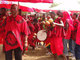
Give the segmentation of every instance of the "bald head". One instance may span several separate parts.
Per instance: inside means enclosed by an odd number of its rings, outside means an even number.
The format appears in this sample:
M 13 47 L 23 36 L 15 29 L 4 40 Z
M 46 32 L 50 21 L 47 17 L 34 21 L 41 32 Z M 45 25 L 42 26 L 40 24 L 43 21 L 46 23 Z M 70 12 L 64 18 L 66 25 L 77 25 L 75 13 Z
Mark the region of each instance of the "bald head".
M 18 13 L 18 5 L 14 4 L 12 4 L 11 7 L 11 14 L 13 15 L 17 15 Z

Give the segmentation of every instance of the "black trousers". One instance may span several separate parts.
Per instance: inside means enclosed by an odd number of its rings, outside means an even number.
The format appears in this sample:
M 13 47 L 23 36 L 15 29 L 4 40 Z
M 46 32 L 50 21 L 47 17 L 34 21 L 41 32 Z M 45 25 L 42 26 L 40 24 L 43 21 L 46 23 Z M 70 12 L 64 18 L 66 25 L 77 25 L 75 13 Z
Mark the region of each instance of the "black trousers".
M 5 60 L 12 60 L 12 51 L 14 51 L 15 59 L 16 60 L 22 60 L 22 52 L 20 48 L 21 47 L 18 48 L 5 52 Z

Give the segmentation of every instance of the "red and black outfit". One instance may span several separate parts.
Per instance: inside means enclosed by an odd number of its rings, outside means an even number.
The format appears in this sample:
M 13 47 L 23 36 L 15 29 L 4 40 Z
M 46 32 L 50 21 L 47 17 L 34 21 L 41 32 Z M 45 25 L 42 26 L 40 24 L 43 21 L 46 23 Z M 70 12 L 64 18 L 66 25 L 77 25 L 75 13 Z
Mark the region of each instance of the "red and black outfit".
M 27 24 L 24 19 L 20 16 L 18 15 L 15 17 L 14 18 L 11 14 L 11 16 L 7 17 L 5 29 L 5 38 L 4 42 L 5 50 L 5 54 L 6 60 L 12 60 L 12 51 L 14 51 L 15 56 L 15 60 L 22 60 L 22 53 L 24 42 L 24 41 L 25 36 L 29 36 L 28 35 L 27 31 L 28 33 L 27 28 Z

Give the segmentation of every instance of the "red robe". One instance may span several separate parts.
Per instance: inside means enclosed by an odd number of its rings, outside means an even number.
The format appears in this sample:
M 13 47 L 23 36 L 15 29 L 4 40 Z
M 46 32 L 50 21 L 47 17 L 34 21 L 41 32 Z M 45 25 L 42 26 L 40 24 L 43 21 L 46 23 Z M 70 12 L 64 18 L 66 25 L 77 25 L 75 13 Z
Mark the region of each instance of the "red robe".
M 79 21 L 78 23 L 78 20 L 73 20 L 73 26 L 74 28 L 72 32 L 72 39 L 75 40 L 76 40 L 76 36 L 78 25 Z
M 28 44 L 31 44 L 29 45 L 35 47 L 35 43 L 33 37 L 34 33 L 31 33 L 28 38 Z
M 71 31 L 73 30 L 73 26 L 74 25 L 70 24 L 70 22 L 68 22 L 69 26 L 67 30 L 65 31 L 65 35 L 64 39 L 65 39 L 69 40 L 71 36 Z
M 33 32 L 35 28 L 34 25 L 30 22 L 32 21 L 28 21 L 27 23 L 31 32 L 31 29 Z
M 80 22 L 78 25 L 76 37 L 76 44 L 80 45 Z
M 8 17 L 4 16 L 6 17 L 4 20 L 2 15 L 1 14 L 0 23 L 0 44 L 3 44 L 4 36 L 5 31 L 6 19 Z
M 63 34 L 62 36 L 62 30 L 63 28 L 59 26 L 56 25 L 53 30 L 52 33 L 52 37 L 53 35 L 51 42 L 51 50 L 53 54 L 55 54 L 59 55 L 63 54 L 63 45 L 62 38 Z M 60 23 L 59 19 L 56 19 L 55 21 L 56 23 Z
M 37 24 L 34 24 L 35 29 L 34 30 L 35 34 L 36 32 L 37 34 L 40 29 L 40 26 L 38 22 Z M 35 39 L 35 42 L 42 42 L 37 39 Z
M 33 39 L 34 31 L 35 28 L 33 24 L 32 25 L 30 21 L 27 22 L 31 33 L 28 38 L 28 44 L 30 44 L 30 45 L 35 47 L 35 43 Z
M 63 16 L 62 20 L 64 24 L 64 35 L 65 33 L 64 38 L 64 39 L 68 39 L 69 40 L 71 36 L 71 32 L 73 29 L 73 22 L 68 12 L 64 11 L 66 12 L 63 12 Z
M 42 31 L 43 27 L 43 24 L 40 24 L 40 28 Z
M 11 16 L 7 17 L 7 22 L 5 28 L 6 32 L 5 30 L 5 38 L 4 42 L 5 50 L 6 51 L 13 49 L 15 49 L 19 47 L 21 48 L 22 51 L 23 49 L 24 40 L 20 40 L 24 38 L 21 37 L 28 36 L 27 28 L 27 24 L 24 19 L 20 16 L 18 15 L 15 17 L 14 18 L 11 14 Z M 22 36 L 22 34 L 23 34 L 23 35 Z
M 36 34 L 40 29 L 40 26 L 38 22 L 37 24 L 34 24 L 35 30 L 34 30 Z

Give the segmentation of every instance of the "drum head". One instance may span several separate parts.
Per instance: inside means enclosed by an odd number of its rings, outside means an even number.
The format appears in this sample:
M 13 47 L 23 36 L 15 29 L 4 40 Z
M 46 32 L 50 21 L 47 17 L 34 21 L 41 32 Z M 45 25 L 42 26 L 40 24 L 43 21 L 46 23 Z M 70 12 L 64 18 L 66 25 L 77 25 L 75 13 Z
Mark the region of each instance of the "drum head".
M 37 34 L 37 38 L 41 41 L 42 41 L 46 40 L 47 36 L 47 32 L 46 34 L 45 30 L 40 30 Z

